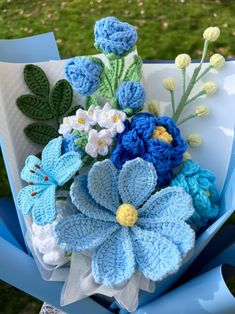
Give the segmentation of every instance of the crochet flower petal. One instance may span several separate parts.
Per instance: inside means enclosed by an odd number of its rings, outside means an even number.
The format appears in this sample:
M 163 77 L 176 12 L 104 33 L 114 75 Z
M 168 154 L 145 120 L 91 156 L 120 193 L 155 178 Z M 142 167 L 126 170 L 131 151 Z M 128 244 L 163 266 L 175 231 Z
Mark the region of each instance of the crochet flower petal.
M 129 234 L 128 228 L 120 228 L 99 247 L 92 261 L 92 271 L 94 279 L 97 284 L 102 284 L 106 285 L 110 287 L 115 287 L 120 286 L 124 284 L 130 279 L 133 274 L 135 270 L 135 261 L 132 244 Z
M 101 162 L 95 163 L 89 172 L 88 177 L 88 188 L 90 193 L 92 197 L 97 203 L 115 213 L 120 204 L 118 189 L 118 171 L 110 160 L 108 159 Z
M 32 208 L 36 200 L 39 196 L 41 194 L 37 194 L 34 196 L 32 196 L 32 193 L 35 192 L 39 193 L 42 189 L 44 187 L 40 186 L 38 186 L 30 185 L 26 187 L 22 189 L 21 189 L 17 196 L 17 202 L 18 208 L 22 211 L 23 215 L 27 215 L 31 213 Z
M 93 200 L 89 193 L 87 186 L 87 175 L 80 175 L 75 178 L 75 179 L 70 189 L 70 195 L 73 203 L 78 209 L 80 211 L 85 215 L 91 218 L 104 221 L 112 222 L 116 222 L 116 219 L 114 215 L 98 204 Z
M 182 257 L 185 257 L 190 250 L 194 247 L 195 239 L 195 234 L 192 228 L 185 222 L 169 218 L 161 218 L 155 220 L 151 218 L 138 218 L 138 226 L 146 230 L 153 231 L 160 234 L 175 244 L 178 248 L 180 252 Z
M 168 187 L 156 193 L 152 196 L 149 199 L 138 212 L 140 217 L 151 218 L 162 218 L 167 216 L 173 218 L 186 221 L 187 219 L 191 217 L 194 212 L 194 209 L 192 203 L 192 199 L 189 194 L 186 193 L 183 188 L 179 187 Z
M 62 151 L 62 145 L 63 139 L 61 136 L 50 141 L 45 147 L 42 152 L 42 161 L 43 167 L 45 171 L 49 176 L 52 175 L 54 167 L 61 155 Z
M 140 158 L 136 158 L 136 159 L 126 162 L 123 167 L 119 175 L 118 186 L 119 192 L 123 203 L 128 203 L 133 205 L 133 206 L 138 208 L 140 206 L 145 202 L 154 190 L 157 184 L 157 176 L 156 171 L 152 163 L 147 162 Z
M 109 223 L 88 218 L 82 214 L 78 214 L 71 216 L 67 217 L 58 223 L 55 230 L 57 237 L 57 241 L 61 248 L 67 251 L 73 251 L 80 252 L 93 249 L 100 245 L 108 238 L 119 228 L 118 224 L 113 223 Z
M 34 184 L 43 183 L 44 181 L 44 179 L 42 175 L 38 175 L 37 173 L 38 169 L 35 166 L 43 167 L 42 166 L 41 160 L 36 157 L 32 155 L 28 157 L 25 162 L 25 167 L 22 169 L 21 176 L 22 179 L 27 182 L 33 182 Z
M 159 281 L 163 279 L 169 275 L 177 272 L 181 264 L 182 259 L 179 251 L 176 245 L 161 235 L 157 233 L 150 231 L 144 230 L 136 226 L 131 229 L 132 235 L 132 239 L 136 260 L 137 266 L 140 272 L 142 272 L 146 278 L 155 281 Z
M 81 168 L 82 164 L 81 157 L 80 159 L 80 154 L 76 152 L 69 152 L 62 156 L 61 156 L 55 165 L 53 172 L 53 178 L 55 179 L 59 186 L 63 186 L 72 176 L 74 176 L 77 171 Z
M 37 225 L 44 225 L 52 223 L 55 219 L 56 218 L 55 197 L 56 186 L 55 185 L 51 185 L 45 189 L 39 196 L 36 200 L 32 210 L 32 214 L 33 220 Z

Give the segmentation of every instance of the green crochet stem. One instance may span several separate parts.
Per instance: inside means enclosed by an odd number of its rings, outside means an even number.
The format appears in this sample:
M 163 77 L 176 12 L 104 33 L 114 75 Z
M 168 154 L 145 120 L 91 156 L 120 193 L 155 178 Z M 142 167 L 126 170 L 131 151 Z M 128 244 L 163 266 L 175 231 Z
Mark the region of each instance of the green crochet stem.
M 186 69 L 184 67 L 182 70 L 183 85 L 183 93 L 185 93 L 186 85 L 186 78 L 185 77 L 186 73 Z
M 195 100 L 201 96 L 205 94 L 205 90 L 204 92 L 203 90 L 199 92 L 185 103 L 186 106 L 188 104 Z
M 187 117 L 183 119 L 179 122 L 178 121 L 178 125 L 180 125 L 187 121 L 192 119 L 198 116 L 194 113 L 187 116 Z
M 175 102 L 174 91 L 170 91 L 171 99 L 172 107 L 173 115 L 175 112 Z
M 191 92 L 196 82 L 204 60 L 208 49 L 208 44 L 210 43 L 206 40 L 204 43 L 204 46 L 202 56 L 200 63 L 195 69 L 192 76 L 190 81 L 187 87 L 185 92 L 182 96 L 175 112 L 173 115 L 173 119 L 174 119 L 176 123 L 179 119 L 181 114 L 182 113 L 187 102 Z
M 200 74 L 202 75 L 199 75 L 195 83 L 199 81 L 202 77 L 210 71 L 210 69 L 214 68 L 212 67 L 214 66 L 210 65 Z

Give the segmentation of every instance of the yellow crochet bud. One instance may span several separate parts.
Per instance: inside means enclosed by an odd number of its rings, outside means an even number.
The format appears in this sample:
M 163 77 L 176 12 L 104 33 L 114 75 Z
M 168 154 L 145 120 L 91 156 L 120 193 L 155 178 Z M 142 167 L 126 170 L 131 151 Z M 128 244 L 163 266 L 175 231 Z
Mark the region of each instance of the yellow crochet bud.
M 209 114 L 209 110 L 208 107 L 201 105 L 199 106 L 197 106 L 195 111 L 194 114 L 198 117 L 203 117 L 208 115 Z
M 183 69 L 187 67 L 191 62 L 191 57 L 187 54 L 180 54 L 176 57 L 175 62 L 176 66 L 180 69 Z
M 167 132 L 166 128 L 162 126 L 157 126 L 154 130 L 152 136 L 153 139 L 157 139 L 161 141 L 166 142 L 170 144 L 172 143 L 173 139 L 172 135 L 171 134 Z
M 163 84 L 164 88 L 170 91 L 174 91 L 176 87 L 176 84 L 173 78 L 169 77 L 167 79 L 166 77 L 163 81 Z
M 220 54 L 215 54 L 211 56 L 210 61 L 211 66 L 217 70 L 221 69 L 224 66 L 225 62 L 225 58 Z
M 202 143 L 202 137 L 198 134 L 192 134 L 187 137 L 187 141 L 189 145 L 190 146 L 195 148 L 196 147 L 200 146 Z
M 212 95 L 216 92 L 217 88 L 217 85 L 213 82 L 209 81 L 210 82 L 205 83 L 203 87 L 204 92 L 208 95 Z
M 192 158 L 191 154 L 187 151 L 183 154 L 183 160 L 186 161 L 193 159 Z
M 160 103 L 158 101 L 154 100 L 150 100 L 147 105 L 148 111 L 158 117 L 159 116 L 160 108 Z
M 208 41 L 213 42 L 217 40 L 220 35 L 220 29 L 217 27 L 210 27 L 206 29 L 203 34 L 203 38 Z
M 123 203 L 125 204 L 120 205 L 116 213 L 116 218 L 119 224 L 126 227 L 130 227 L 134 225 L 136 223 L 138 216 L 137 209 L 130 204 Z

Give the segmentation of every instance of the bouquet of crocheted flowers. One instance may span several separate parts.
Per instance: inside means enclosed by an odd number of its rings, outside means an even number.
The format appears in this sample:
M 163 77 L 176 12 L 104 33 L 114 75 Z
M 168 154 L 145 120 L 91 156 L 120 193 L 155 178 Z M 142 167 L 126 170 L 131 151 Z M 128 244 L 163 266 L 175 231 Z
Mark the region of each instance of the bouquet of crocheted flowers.
M 186 78 L 186 69 L 191 62 L 190 55 L 180 54 L 175 60 L 176 66 L 182 73 L 182 95 L 177 104 L 175 97 L 176 82 L 171 78 L 166 78 L 162 84 L 169 92 L 172 108 L 172 116 L 159 116 L 159 103 L 155 100 L 147 102 L 144 87 L 141 81 L 141 59 L 136 52 L 137 33 L 134 27 L 113 17 L 107 17 L 96 22 L 94 32 L 96 48 L 104 54 L 100 57 L 77 57 L 68 61 L 65 67 L 65 80 L 60 80 L 50 92 L 46 74 L 36 65 L 26 65 L 25 70 L 25 80 L 34 95 L 25 95 L 18 98 L 17 104 L 20 110 L 35 120 L 51 120 L 50 124 L 38 122 L 29 125 L 25 130 L 25 134 L 34 142 L 45 146 L 39 156 L 28 156 L 21 174 L 22 179 L 29 184 L 18 193 L 18 205 L 24 215 L 30 215 L 32 219 L 32 241 L 34 248 L 40 252 L 46 265 L 73 267 L 85 260 L 88 267 L 79 267 L 80 281 L 87 276 L 82 274 L 89 269 L 89 276 L 93 286 L 103 287 L 98 293 L 114 296 L 123 306 L 121 295 L 132 282 L 137 295 L 139 290 L 153 291 L 152 282 L 157 282 L 178 271 L 187 256 L 194 247 L 196 233 L 204 226 L 217 217 L 219 196 L 214 182 L 215 175 L 195 162 L 187 151 L 188 145 L 194 147 L 199 146 L 202 140 L 198 134 L 193 134 L 184 139 L 178 126 L 191 119 L 200 118 L 208 114 L 207 106 L 198 106 L 194 112 L 182 117 L 185 107 L 190 108 L 190 102 L 204 95 L 212 95 L 218 87 L 212 82 L 207 82 L 199 93 L 191 95 L 194 86 L 211 68 L 220 69 L 224 64 L 224 58 L 218 54 L 213 55 L 207 68 L 202 70 L 202 66 L 209 44 L 219 37 L 219 28 L 211 27 L 204 31 L 204 48 L 201 60 L 189 81 Z M 72 107 L 72 100 L 78 94 L 83 97 L 83 103 Z M 39 77 L 39 85 L 31 84 L 32 75 Z M 84 289 L 81 298 L 93 293 Z M 137 306 L 136 301 L 134 306 L 123 305 L 132 310 Z M 43 130 L 39 136 L 36 130 Z

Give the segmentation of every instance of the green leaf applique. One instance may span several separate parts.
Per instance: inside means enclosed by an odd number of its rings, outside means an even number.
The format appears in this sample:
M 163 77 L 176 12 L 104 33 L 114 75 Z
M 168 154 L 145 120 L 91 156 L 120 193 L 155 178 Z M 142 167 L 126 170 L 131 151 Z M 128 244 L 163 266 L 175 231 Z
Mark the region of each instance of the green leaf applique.
M 137 56 L 134 56 L 134 60 L 131 65 L 127 68 L 123 81 L 140 81 L 141 79 L 142 73 L 142 61 L 141 57 Z
M 71 86 L 67 80 L 63 79 L 57 82 L 53 88 L 50 94 L 50 100 L 49 98 L 50 105 L 54 112 L 57 117 L 63 116 L 69 109 L 71 107 L 73 98 L 73 91 Z
M 47 98 L 49 97 L 49 90 L 50 92 L 49 83 L 47 77 L 44 72 L 41 68 L 37 66 L 32 64 L 29 64 L 25 66 L 24 71 L 24 79 L 29 89 L 36 95 Z
M 16 102 L 19 109 L 27 116 L 35 120 L 48 120 L 53 118 L 53 115 L 51 111 L 49 106 L 48 101 L 41 97 L 34 95 L 23 95 L 18 98 Z
M 59 135 L 56 129 L 49 125 L 41 123 L 34 123 L 29 125 L 23 130 L 29 139 L 33 142 L 37 144 L 45 145 L 50 141 L 55 138 L 59 136 Z

